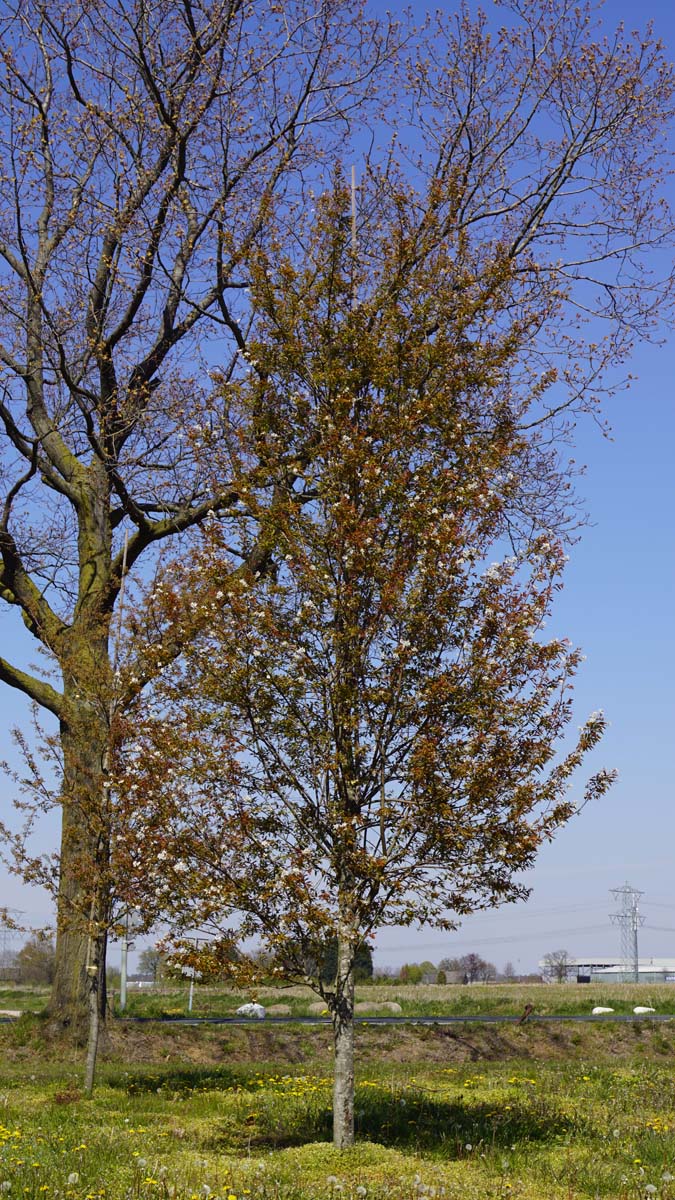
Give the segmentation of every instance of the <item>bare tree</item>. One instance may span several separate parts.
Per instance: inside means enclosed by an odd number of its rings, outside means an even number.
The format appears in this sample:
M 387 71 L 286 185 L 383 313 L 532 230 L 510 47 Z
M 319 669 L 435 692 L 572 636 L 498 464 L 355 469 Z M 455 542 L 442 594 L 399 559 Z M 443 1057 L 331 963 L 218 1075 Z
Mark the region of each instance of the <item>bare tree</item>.
M 574 966 L 574 961 L 567 950 L 561 949 L 549 953 L 544 956 L 545 974 L 547 978 L 559 983 L 566 982 L 569 978 Z
M 209 371 L 217 353 L 235 378 L 244 336 L 232 313 L 246 309 L 247 249 L 266 227 L 274 194 L 283 193 L 286 219 L 321 153 L 335 153 L 388 50 L 387 37 L 363 17 L 359 0 L 328 3 L 206 0 L 98 0 L 94 3 L 18 2 L 3 6 L 0 33 L 0 419 L 3 436 L 0 521 L 0 592 L 48 656 L 50 678 L 7 658 L 0 659 L 0 679 L 54 715 L 59 723 L 63 773 L 58 934 L 52 1013 L 67 1023 L 82 1015 L 86 993 L 103 987 L 107 899 L 97 884 L 109 855 L 111 797 L 106 783 L 111 715 L 124 698 L 116 694 L 110 647 L 112 617 L 125 574 L 161 544 L 198 526 L 209 514 L 234 519 L 241 506 L 237 486 L 210 471 L 207 441 L 215 418 L 209 395 Z M 252 572 L 263 568 L 264 548 L 242 547 L 241 564 Z
M 468 983 L 483 982 L 488 982 L 496 978 L 496 970 L 495 965 L 473 952 L 463 956 L 457 960 L 459 967 Z
M 140 973 L 151 976 L 153 983 L 156 983 L 162 976 L 165 966 L 165 957 L 160 950 L 155 947 L 148 947 L 141 952 L 139 957 L 138 966 Z

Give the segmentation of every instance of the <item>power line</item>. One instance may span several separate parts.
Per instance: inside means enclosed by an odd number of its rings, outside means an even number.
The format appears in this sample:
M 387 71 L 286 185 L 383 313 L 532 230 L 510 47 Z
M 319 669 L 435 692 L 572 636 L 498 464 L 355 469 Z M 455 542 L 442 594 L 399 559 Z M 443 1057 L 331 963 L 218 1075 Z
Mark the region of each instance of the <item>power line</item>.
M 541 940 L 543 936 L 550 940 L 556 937 L 562 937 L 576 934 L 601 932 L 606 931 L 606 925 L 599 925 L 553 930 L 547 929 L 543 931 L 519 934 L 513 934 L 506 936 L 496 935 L 491 937 L 475 938 L 469 936 L 460 940 L 456 940 L 452 932 L 444 934 L 454 948 L 465 946 L 475 946 L 497 944 L 513 944 L 523 941 L 530 941 Z M 418 942 L 403 944 L 397 943 L 395 947 L 382 947 L 383 952 L 394 949 L 402 951 L 417 951 L 439 949 L 439 941 L 429 942 Z
M 529 911 L 517 914 L 523 917 L 536 917 L 540 915 L 561 912 L 586 911 L 590 908 L 604 908 L 606 904 L 602 901 L 576 901 L 571 904 L 559 904 L 545 908 L 535 908 L 531 905 L 528 906 Z M 516 907 L 509 905 L 504 905 L 498 910 L 501 912 L 518 911 Z M 491 914 L 483 910 L 475 916 L 483 915 L 487 916 Z
M 396 951 L 413 952 L 439 950 L 441 936 L 447 939 L 448 949 L 459 949 L 492 945 L 509 946 L 545 938 L 549 941 L 575 935 L 605 933 L 608 926 L 595 924 L 557 929 L 545 928 L 537 932 L 510 933 L 506 935 L 496 933 L 490 936 L 471 937 L 470 933 L 458 938 L 453 932 L 441 934 L 435 941 L 418 941 L 396 945 Z M 622 951 L 626 972 L 636 978 L 637 942 L 637 929 L 643 927 L 649 931 L 675 933 L 675 928 L 645 924 L 646 918 L 639 910 L 639 902 L 643 893 L 626 884 L 623 888 L 612 889 L 612 894 L 626 907 L 611 916 L 612 923 L 621 927 Z M 602 902 L 593 901 L 553 906 L 548 908 L 509 914 L 502 910 L 503 917 L 510 915 L 513 921 L 534 920 L 545 921 L 548 916 L 583 912 L 604 907 Z M 675 903 L 652 900 L 644 902 L 648 907 L 675 910 Z M 482 917 L 494 921 L 496 913 L 474 913 L 473 920 L 478 920 Z M 383 947 L 379 953 L 386 953 L 394 947 Z

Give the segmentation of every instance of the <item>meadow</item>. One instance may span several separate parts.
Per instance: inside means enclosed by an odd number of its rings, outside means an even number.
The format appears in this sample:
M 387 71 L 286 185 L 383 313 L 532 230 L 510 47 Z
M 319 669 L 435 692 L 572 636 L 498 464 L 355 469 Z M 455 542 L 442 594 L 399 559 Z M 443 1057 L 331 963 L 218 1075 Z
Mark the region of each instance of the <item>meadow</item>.
M 0 1027 L 0 1200 L 256 1200 L 498 1200 L 572 1200 L 583 1197 L 675 1199 L 675 1023 L 555 1024 L 358 1027 L 357 1146 L 339 1154 L 330 1145 L 330 1029 L 287 1025 L 185 1027 L 111 1022 L 95 1095 L 89 1100 L 81 1093 L 82 1049 L 51 1037 L 44 1016 L 28 1016 Z M 475 1003 L 522 1007 L 528 998 L 538 1012 L 547 1004 L 588 1006 L 590 989 L 535 987 L 442 989 L 476 996 Z M 650 1000 L 663 1012 L 670 992 L 627 986 L 602 991 L 617 1010 Z M 403 1006 L 431 1003 L 423 988 L 382 989 Z M 228 1002 L 242 1001 L 241 994 L 229 993 Z
M 613 1007 L 617 1014 L 629 1014 L 636 1004 L 652 1006 L 660 1013 L 675 1016 L 675 985 L 663 984 L 649 985 L 617 984 L 565 985 L 540 984 L 412 985 L 367 983 L 357 988 L 357 1004 L 386 1015 L 392 1003 L 399 1005 L 403 1016 L 475 1016 L 485 1015 L 521 1016 L 526 1004 L 532 1004 L 537 1015 L 567 1015 L 588 1014 L 595 1005 Z M 244 1000 L 257 999 L 271 1015 L 305 1016 L 322 1009 L 314 993 L 305 986 L 263 987 L 245 993 L 232 988 L 200 985 L 194 989 L 192 1012 L 194 1016 L 233 1017 Z M 146 990 L 129 988 L 125 1016 L 158 1017 L 179 1017 L 188 1015 L 189 986 L 185 983 L 168 982 Z M 45 987 L 16 987 L 0 983 L 0 1010 L 24 1010 L 39 1012 L 45 1008 L 49 992 Z M 112 1011 L 119 1016 L 119 992 L 112 988 L 109 994 Z

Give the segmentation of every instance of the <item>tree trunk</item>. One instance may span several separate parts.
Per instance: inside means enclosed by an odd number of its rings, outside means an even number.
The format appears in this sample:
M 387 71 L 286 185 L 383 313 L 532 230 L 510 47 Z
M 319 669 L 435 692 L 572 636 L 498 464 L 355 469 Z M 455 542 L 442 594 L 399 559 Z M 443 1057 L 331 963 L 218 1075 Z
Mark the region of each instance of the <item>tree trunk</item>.
M 82 851 L 82 828 L 74 805 L 65 802 L 62 807 L 61 863 L 57 909 L 57 930 L 54 974 L 49 1005 L 50 1016 L 62 1026 L 71 1027 L 76 1034 L 83 1033 L 88 1011 L 88 981 L 86 972 L 88 937 L 87 923 L 81 914 L 82 884 L 77 874 L 69 869 L 69 864 L 80 858 Z
M 100 678 L 104 695 L 82 698 L 83 687 L 72 689 L 80 694 L 71 706 L 69 720 L 62 723 L 61 738 L 63 753 L 62 821 L 55 970 L 49 1008 L 50 1015 L 61 1025 L 69 1028 L 79 1037 L 84 1037 L 90 1022 L 90 1001 L 91 983 L 87 973 L 90 937 L 102 938 L 99 957 L 103 979 L 105 975 L 105 940 L 110 830 L 104 769 L 109 747 L 109 731 L 105 704 L 105 673 L 108 669 L 107 647 Z M 97 985 L 95 990 L 99 1019 L 105 1019 L 105 987 Z M 86 654 L 91 668 L 91 641 Z
M 341 1150 L 354 1144 L 354 943 L 349 930 L 342 924 L 338 931 L 338 949 L 335 1000 L 332 1014 L 334 1042 L 333 1134 L 334 1145 Z
M 105 966 L 106 932 L 102 929 L 91 938 L 89 948 L 89 959 L 87 967 L 88 989 L 88 1009 L 89 1025 L 84 1085 L 85 1093 L 90 1096 L 93 1092 L 99 1045 L 102 1016 L 101 994 L 105 989 Z

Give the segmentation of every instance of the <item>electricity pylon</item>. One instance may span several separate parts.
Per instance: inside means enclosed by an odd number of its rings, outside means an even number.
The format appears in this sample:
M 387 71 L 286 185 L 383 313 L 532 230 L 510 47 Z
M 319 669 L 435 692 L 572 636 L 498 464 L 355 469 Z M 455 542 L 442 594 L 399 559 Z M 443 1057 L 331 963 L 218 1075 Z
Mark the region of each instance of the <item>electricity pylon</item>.
M 638 936 L 638 929 L 644 924 L 645 918 L 639 911 L 639 899 L 644 893 L 633 888 L 627 883 L 621 888 L 611 889 L 611 893 L 621 905 L 620 911 L 609 915 L 612 923 L 619 926 L 621 930 L 621 950 L 625 973 L 627 978 L 639 983 Z

